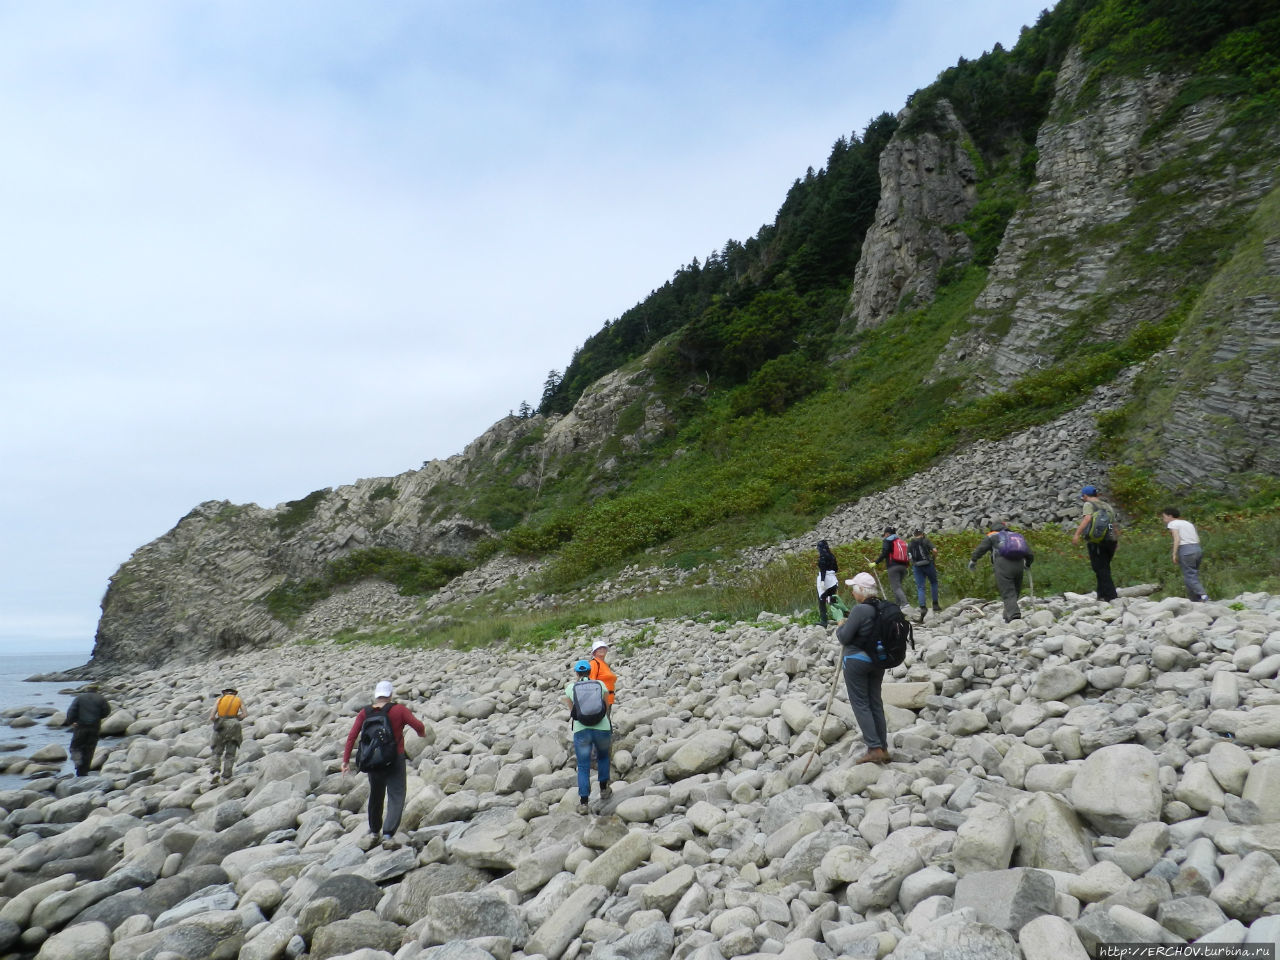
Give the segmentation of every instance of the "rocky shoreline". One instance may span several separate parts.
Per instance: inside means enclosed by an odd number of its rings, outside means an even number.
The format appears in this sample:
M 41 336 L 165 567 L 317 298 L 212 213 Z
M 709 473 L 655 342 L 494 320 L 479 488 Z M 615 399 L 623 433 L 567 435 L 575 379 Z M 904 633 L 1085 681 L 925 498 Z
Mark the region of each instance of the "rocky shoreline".
M 1280 597 L 1252 593 L 1225 604 L 1127 597 L 1109 604 L 1072 594 L 1025 603 L 1025 620 L 1004 625 L 996 605 L 963 600 L 917 630 L 918 650 L 885 688 L 893 763 L 853 765 L 862 748 L 842 686 L 824 723 L 836 642 L 825 630 L 764 613 L 756 623 L 628 622 L 582 631 L 542 650 L 417 651 L 353 645 L 293 645 L 195 666 L 172 665 L 106 681 L 113 711 L 94 775 L 79 780 L 31 766 L 28 785 L 0 793 L 0 956 L 64 960 L 204 960 L 357 957 L 361 960 L 577 960 L 730 960 L 735 957 L 1082 958 L 1108 942 L 1277 943 L 1280 926 Z M 401 848 L 372 845 L 365 819 L 366 778 L 338 771 L 350 719 L 382 677 L 428 725 L 426 737 L 407 736 L 411 773 Z M 609 640 L 620 679 L 613 797 L 579 814 L 562 690 L 569 662 L 597 635 Z M 250 717 L 233 782 L 212 787 L 207 769 L 210 698 L 227 682 L 239 687 Z

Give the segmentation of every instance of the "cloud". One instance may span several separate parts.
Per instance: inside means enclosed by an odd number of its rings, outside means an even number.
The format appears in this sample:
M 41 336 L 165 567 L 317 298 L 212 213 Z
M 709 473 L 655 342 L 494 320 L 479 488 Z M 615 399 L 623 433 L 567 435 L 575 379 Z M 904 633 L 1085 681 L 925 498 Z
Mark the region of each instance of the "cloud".
M 977 56 L 997 38 L 1010 45 L 1036 5 L 1011 2 L 601 4 L 237 2 L 87 4 L 55 2 L 0 6 L 0 117 L 8 147 L 0 156 L 3 348 L 0 352 L 0 494 L 10 546 L 0 578 L 2 621 L 39 633 L 92 622 L 108 573 L 205 498 L 272 504 L 364 476 L 390 475 L 454 453 L 524 399 L 536 404 L 548 369 L 563 369 L 576 345 L 688 263 L 771 222 L 792 179 L 823 163 L 831 146 L 962 56 Z

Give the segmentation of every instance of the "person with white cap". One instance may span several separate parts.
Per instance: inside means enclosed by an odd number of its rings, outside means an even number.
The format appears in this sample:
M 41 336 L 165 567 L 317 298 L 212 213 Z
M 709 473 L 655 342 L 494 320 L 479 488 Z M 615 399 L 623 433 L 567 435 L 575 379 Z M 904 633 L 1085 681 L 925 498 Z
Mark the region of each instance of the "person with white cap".
M 842 646 L 842 665 L 850 704 L 868 750 L 855 763 L 888 763 L 891 759 L 887 747 L 887 726 L 881 693 L 885 670 L 874 665 L 869 652 L 876 642 L 875 626 L 877 617 L 878 587 L 876 580 L 870 573 L 862 572 L 844 582 L 851 588 L 855 604 L 835 632 Z
M 589 679 L 599 680 L 604 684 L 607 691 L 607 703 L 610 713 L 615 700 L 615 691 L 617 679 L 617 675 L 609 666 L 606 661 L 609 646 L 605 640 L 600 639 L 595 641 L 591 649 Z
M 392 702 L 393 687 L 390 681 L 384 680 L 377 683 L 372 704 L 358 712 L 347 738 L 341 768 L 343 775 L 348 772 L 351 754 L 358 738 L 361 742 L 358 754 L 359 768 L 368 773 L 370 786 L 368 820 L 371 833 L 376 836 L 381 835 L 384 848 L 393 848 L 397 845 L 394 838 L 402 816 L 406 792 L 406 758 L 404 742 L 404 728 L 407 724 L 421 736 L 425 734 L 425 725 L 404 705 Z

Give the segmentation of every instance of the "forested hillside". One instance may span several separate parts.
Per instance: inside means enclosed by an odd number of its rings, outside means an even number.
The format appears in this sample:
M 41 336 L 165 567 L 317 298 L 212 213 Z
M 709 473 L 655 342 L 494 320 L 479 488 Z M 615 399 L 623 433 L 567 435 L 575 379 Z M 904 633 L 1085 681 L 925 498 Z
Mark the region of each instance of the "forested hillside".
M 319 602 L 358 581 L 385 580 L 405 596 L 427 596 L 457 575 L 506 557 L 528 596 L 583 591 L 627 566 L 728 563 L 737 551 L 796 535 L 836 508 L 919 473 L 980 438 L 997 440 L 1070 411 L 1103 384 L 1123 399 L 1096 418 L 1109 491 L 1132 513 L 1144 514 L 1169 494 L 1200 510 L 1273 510 L 1280 494 L 1280 183 L 1280 4 L 1273 0 L 1061 0 L 1016 42 L 950 68 L 900 110 L 837 137 L 825 166 L 794 180 L 773 223 L 690 264 L 583 343 L 562 371 L 552 370 L 539 403 L 497 423 L 461 455 L 405 473 L 314 493 L 273 509 L 206 503 L 123 565 L 105 599 L 97 656 L 124 659 L 189 648 L 211 635 L 221 648 L 279 642 Z M 1020 463 L 993 462 L 992 484 L 1016 483 Z

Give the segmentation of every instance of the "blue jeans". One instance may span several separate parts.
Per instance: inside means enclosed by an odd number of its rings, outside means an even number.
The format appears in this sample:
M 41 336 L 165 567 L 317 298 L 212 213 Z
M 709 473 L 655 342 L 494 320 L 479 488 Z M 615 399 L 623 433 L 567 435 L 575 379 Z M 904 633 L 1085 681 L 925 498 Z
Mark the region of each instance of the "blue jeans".
M 577 765 L 578 794 L 582 798 L 588 798 L 590 794 L 590 772 L 592 751 L 595 750 L 599 782 L 602 787 L 608 783 L 610 770 L 609 761 L 611 746 L 611 730 L 582 729 L 573 735 L 574 748 Z
M 915 566 L 912 569 L 917 588 L 918 606 L 923 609 L 926 601 L 925 583 L 927 579 L 931 586 L 932 598 L 932 604 L 935 609 L 939 607 L 938 586 L 938 578 L 936 566 L 932 563 Z
M 1208 598 L 1199 578 L 1199 566 L 1203 556 L 1202 547 L 1198 544 L 1186 544 L 1178 546 L 1178 562 L 1186 589 L 1188 597 L 1194 601 L 1200 601 Z

